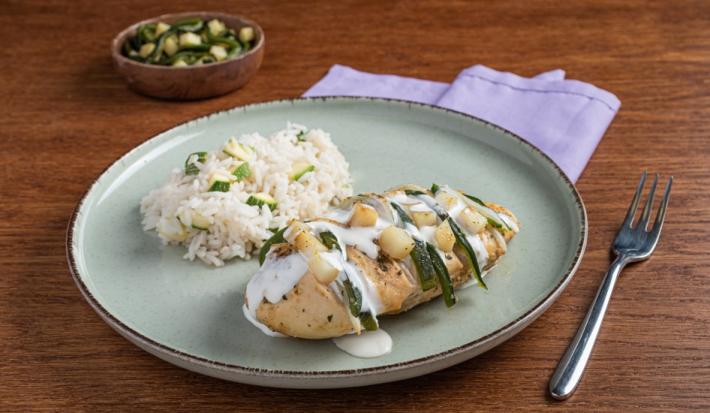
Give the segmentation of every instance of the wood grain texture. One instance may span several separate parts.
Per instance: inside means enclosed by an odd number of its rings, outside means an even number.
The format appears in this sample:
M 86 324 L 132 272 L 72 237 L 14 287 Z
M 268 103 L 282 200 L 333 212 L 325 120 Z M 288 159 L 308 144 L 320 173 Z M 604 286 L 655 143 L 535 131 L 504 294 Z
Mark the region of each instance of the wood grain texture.
M 4 1 L 0 15 L 0 33 L 4 46 L 0 82 L 0 252 L 0 356 L 0 411 L 338 411 L 542 411 L 710 411 L 710 402 L 710 93 L 710 3 L 701 1 L 459 2 L 421 1 L 349 2 L 205 1 L 125 1 L 120 3 L 15 1 Z M 581 268 L 559 301 L 529 328 L 500 347 L 461 365 L 419 379 L 346 391 L 293 391 L 251 387 L 204 377 L 169 365 L 133 346 L 106 326 L 82 299 L 69 274 L 65 258 L 64 233 L 74 205 L 92 180 L 113 160 L 147 138 L 179 122 L 218 110 L 252 102 L 298 96 L 337 62 L 364 70 L 449 81 L 463 68 L 478 63 L 528 76 L 561 66 L 569 77 L 585 80 L 616 93 L 623 105 L 578 184 L 589 212 L 590 232 L 588 249 Z M 216 99 L 188 103 L 164 102 L 131 93 L 112 67 L 109 46 L 113 36 L 131 23 L 153 16 L 197 8 L 243 14 L 261 23 L 268 40 L 264 62 L 257 76 L 240 91 Z M 676 177 L 667 223 L 658 250 L 650 261 L 628 268 L 619 282 L 585 378 L 573 398 L 561 404 L 546 397 L 547 380 L 584 314 L 609 262 L 608 248 L 641 170 L 645 169 Z

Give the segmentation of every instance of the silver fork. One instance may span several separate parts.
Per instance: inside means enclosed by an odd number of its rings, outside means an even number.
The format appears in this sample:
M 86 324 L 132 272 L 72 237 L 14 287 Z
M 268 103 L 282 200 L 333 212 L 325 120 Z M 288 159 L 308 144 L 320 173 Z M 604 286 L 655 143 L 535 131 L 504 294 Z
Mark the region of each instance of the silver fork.
M 652 227 L 648 229 L 648 225 L 656 186 L 658 181 L 658 174 L 655 175 L 647 200 L 640 217 L 634 226 L 634 218 L 647 176 L 645 171 L 639 183 L 625 219 L 617 234 L 612 246 L 612 251 L 617 255 L 598 290 L 595 298 L 576 334 L 559 363 L 549 383 L 549 391 L 554 398 L 561 400 L 568 398 L 574 391 L 579 383 L 590 356 L 597 337 L 616 282 L 622 270 L 627 264 L 646 260 L 653 252 L 660 237 L 670 193 L 673 177 L 670 178 L 666 186 L 665 192 Z

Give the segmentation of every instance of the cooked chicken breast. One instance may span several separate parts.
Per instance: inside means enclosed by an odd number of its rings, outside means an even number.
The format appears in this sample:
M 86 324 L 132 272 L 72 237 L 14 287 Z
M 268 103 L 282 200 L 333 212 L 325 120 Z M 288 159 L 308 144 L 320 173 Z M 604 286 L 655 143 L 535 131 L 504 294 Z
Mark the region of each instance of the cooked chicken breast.
M 245 310 L 252 314 L 252 321 L 275 333 L 308 339 L 325 339 L 377 328 L 377 316 L 401 313 L 444 294 L 448 306 L 456 302 L 452 290 L 468 282 L 483 284 L 481 277 L 506 252 L 508 243 L 519 230 L 519 223 L 513 213 L 499 205 L 482 201 L 446 187 L 438 188 L 436 194 L 412 185 L 394 189 L 381 195 L 368 194 L 346 201 L 342 208 L 323 218 L 306 223 L 294 222 L 266 244 L 266 259 L 247 287 Z

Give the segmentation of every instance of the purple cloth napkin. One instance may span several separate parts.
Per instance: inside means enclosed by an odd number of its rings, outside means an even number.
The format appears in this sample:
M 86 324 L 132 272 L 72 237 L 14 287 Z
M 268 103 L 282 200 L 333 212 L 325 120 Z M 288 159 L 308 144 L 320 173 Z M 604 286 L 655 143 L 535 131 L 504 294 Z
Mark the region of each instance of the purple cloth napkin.
M 620 100 L 611 93 L 584 82 L 565 79 L 565 72 L 559 69 L 543 73 L 532 78 L 526 78 L 510 73 L 501 72 L 479 65 L 463 70 L 451 84 L 389 75 L 379 75 L 361 72 L 345 66 L 334 65 L 326 76 L 307 91 L 303 96 L 328 96 L 332 95 L 367 96 L 402 99 L 431 104 L 467 113 L 498 125 L 517 134 L 536 146 L 553 159 L 572 181 L 576 182 L 620 106 Z

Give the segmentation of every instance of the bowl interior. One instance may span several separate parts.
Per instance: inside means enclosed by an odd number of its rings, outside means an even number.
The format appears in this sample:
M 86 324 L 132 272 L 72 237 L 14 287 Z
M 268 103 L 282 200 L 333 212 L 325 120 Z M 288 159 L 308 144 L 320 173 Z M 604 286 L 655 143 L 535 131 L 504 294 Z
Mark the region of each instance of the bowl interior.
M 115 37 L 112 43 L 112 55 L 114 59 L 124 64 L 150 69 L 165 69 L 192 70 L 218 66 L 236 62 L 256 52 L 263 47 L 264 41 L 264 34 L 262 28 L 254 21 L 244 17 L 220 12 L 214 12 L 202 11 L 200 12 L 190 12 L 167 14 L 144 20 L 133 24 L 122 31 Z M 125 42 L 131 37 L 135 35 L 139 26 L 146 24 L 162 22 L 170 24 L 189 18 L 200 18 L 204 20 L 209 20 L 216 18 L 223 21 L 227 27 L 237 31 L 243 27 L 249 26 L 254 28 L 256 40 L 254 46 L 248 52 L 223 61 L 201 66 L 189 66 L 177 68 L 167 66 L 146 64 L 129 59 L 123 55 L 121 50 Z

